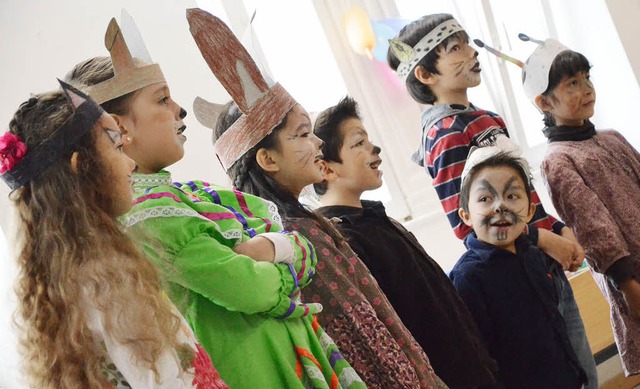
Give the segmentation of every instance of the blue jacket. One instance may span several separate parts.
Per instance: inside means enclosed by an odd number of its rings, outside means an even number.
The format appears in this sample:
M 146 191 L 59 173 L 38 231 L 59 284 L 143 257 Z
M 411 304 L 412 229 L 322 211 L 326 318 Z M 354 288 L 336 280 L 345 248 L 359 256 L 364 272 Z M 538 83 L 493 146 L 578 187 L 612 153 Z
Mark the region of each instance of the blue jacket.
M 546 256 L 523 235 L 516 239 L 516 254 L 479 241 L 474 233 L 469 235 L 466 242 L 468 250 L 456 264 L 450 274 L 450 278 L 475 319 L 491 355 L 498 362 L 499 368 L 497 378 L 505 387 L 522 389 L 529 388 L 567 389 L 580 388 L 586 377 L 570 344 L 565 324 L 558 310 L 558 297 L 553 281 Z

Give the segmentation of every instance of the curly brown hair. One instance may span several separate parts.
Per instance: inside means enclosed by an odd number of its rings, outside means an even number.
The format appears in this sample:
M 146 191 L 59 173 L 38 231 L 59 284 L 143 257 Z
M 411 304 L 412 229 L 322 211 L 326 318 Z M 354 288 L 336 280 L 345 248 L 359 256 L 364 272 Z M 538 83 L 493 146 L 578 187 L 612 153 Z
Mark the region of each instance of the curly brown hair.
M 178 342 L 180 319 L 163 291 L 163 285 L 155 267 L 124 232 L 115 215 L 109 187 L 110 169 L 96 152 L 96 142 L 101 131 L 97 125 L 74 144 L 73 151 L 78 153 L 76 168 L 72 167 L 70 154 L 62 156 L 38 177 L 10 195 L 19 212 L 21 240 L 18 257 L 20 272 L 16 288 L 18 297 L 21 334 L 21 350 L 31 385 L 38 388 L 83 388 L 104 386 L 105 348 L 100 338 L 89 329 L 87 322 L 90 312 L 97 312 L 104 325 L 106 333 L 131 350 L 136 363 L 157 373 L 156 362 L 163 351 L 169 348 L 184 349 Z M 21 137 L 29 149 L 33 149 L 52 134 L 73 113 L 61 91 L 39 94 L 21 105 L 9 125 L 10 132 Z

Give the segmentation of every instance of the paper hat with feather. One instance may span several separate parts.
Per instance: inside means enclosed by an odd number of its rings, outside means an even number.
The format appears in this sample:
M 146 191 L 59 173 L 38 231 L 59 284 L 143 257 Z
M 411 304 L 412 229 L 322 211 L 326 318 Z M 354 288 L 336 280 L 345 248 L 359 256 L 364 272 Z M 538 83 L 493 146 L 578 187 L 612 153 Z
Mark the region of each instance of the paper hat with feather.
M 58 80 L 65 95 L 74 112 L 60 127 L 53 132 L 51 136 L 29 151 L 19 137 L 14 134 L 7 132 L 0 139 L 0 160 L 4 166 L 8 159 L 11 159 L 9 168 L 0 176 L 12 190 L 19 188 L 40 176 L 45 171 L 53 165 L 55 161 L 64 155 L 73 151 L 74 144 L 85 134 L 92 129 L 104 112 L 102 108 L 91 98 L 72 86 L 62 81 Z M 30 101 L 24 104 L 32 104 Z
M 123 9 L 120 27 L 115 18 L 111 19 L 105 34 L 105 45 L 110 54 L 114 70 L 114 77 L 100 83 L 90 86 L 86 90 L 93 99 L 100 104 L 109 101 L 153 84 L 165 82 L 165 78 L 159 65 L 153 62 L 136 25 L 132 18 Z
M 214 149 L 225 171 L 247 152 L 273 131 L 275 127 L 283 121 L 287 114 L 297 103 L 279 83 L 270 86 L 249 54 L 225 23 L 218 18 L 201 9 L 187 9 L 187 16 L 191 33 L 202 55 L 215 76 L 231 96 L 243 114 L 214 144 Z M 194 102 L 194 111 L 198 120 L 206 126 L 215 126 L 215 120 L 203 118 L 202 111 L 207 109 L 203 99 L 196 106 Z
M 525 94 L 531 101 L 534 101 L 535 97 L 545 92 L 548 86 L 549 80 L 549 72 L 555 58 L 562 52 L 570 49 L 554 39 L 548 39 L 544 41 L 533 39 L 521 33 L 517 36 L 524 41 L 530 41 L 538 44 L 538 46 L 531 55 L 524 63 L 505 54 L 491 47 L 486 45 L 481 41 L 477 39 L 473 41 L 480 47 L 484 47 L 488 51 L 502 59 L 515 64 L 522 68 L 522 81 Z
M 409 76 L 418 64 L 428 53 L 432 51 L 443 41 L 450 36 L 460 31 L 464 31 L 463 27 L 453 18 L 443 22 L 434 28 L 422 38 L 412 47 L 397 39 L 393 39 L 389 40 L 389 46 L 394 55 L 399 59 L 400 63 L 396 69 L 396 73 L 401 79 L 406 81 Z

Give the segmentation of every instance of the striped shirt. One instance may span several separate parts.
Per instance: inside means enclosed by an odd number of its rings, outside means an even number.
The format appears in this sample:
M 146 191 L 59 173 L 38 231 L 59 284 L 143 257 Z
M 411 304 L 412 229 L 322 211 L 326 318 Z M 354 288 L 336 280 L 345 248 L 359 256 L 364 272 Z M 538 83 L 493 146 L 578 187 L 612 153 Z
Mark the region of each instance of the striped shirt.
M 444 106 L 435 106 L 424 112 L 422 117 L 423 131 L 422 160 L 418 160 L 426 169 L 433 179 L 433 184 L 444 210 L 456 236 L 463 240 L 472 229 L 463 223 L 458 214 L 461 183 L 461 175 L 471 146 L 482 147 L 493 145 L 499 136 L 509 136 L 505 123 L 499 115 L 489 111 L 478 109 L 471 104 L 471 108 L 456 104 Z M 532 186 L 531 201 L 537 207 L 534 216 L 529 224 L 559 233 L 565 225 L 546 213 L 536 192 Z

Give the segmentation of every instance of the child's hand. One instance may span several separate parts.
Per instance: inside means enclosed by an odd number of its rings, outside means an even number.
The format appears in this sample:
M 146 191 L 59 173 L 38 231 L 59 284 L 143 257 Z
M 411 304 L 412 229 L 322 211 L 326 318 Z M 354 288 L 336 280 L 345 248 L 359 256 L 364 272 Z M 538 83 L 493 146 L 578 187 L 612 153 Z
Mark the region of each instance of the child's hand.
M 579 269 L 582 265 L 584 261 L 585 256 L 586 256 L 583 248 L 578 241 L 571 229 L 565 226 L 561 231 L 561 236 L 574 242 L 575 246 L 575 250 L 574 259 L 569 267 L 568 271 L 575 271 Z
M 268 239 L 262 238 L 258 235 L 245 242 L 238 243 L 232 250 L 238 254 L 247 256 L 257 261 L 262 261 L 273 262 L 275 257 L 275 248 L 273 243 Z
M 640 321 L 640 283 L 632 278 L 619 285 L 624 297 L 630 314 L 636 321 Z
M 538 246 L 540 249 L 559 263 L 560 263 L 564 270 L 576 271 L 581 266 L 584 259 L 584 252 L 581 246 L 576 242 L 556 234 L 551 231 L 543 229 L 539 229 Z

